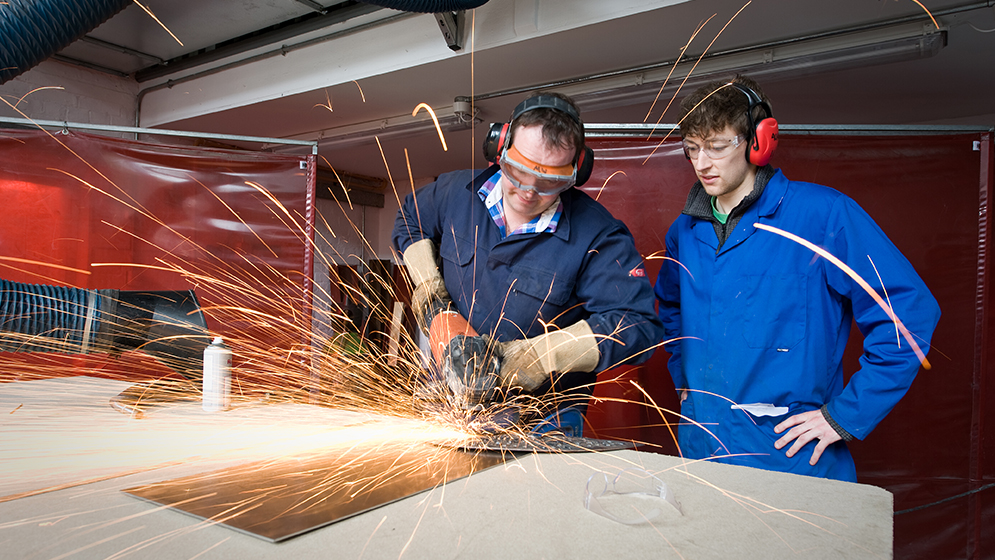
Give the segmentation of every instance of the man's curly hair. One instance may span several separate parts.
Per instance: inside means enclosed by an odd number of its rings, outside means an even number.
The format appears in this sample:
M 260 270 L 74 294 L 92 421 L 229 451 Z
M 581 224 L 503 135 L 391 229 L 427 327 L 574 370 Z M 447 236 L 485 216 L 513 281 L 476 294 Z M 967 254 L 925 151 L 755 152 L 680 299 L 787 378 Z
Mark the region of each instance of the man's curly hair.
M 739 134 L 744 135 L 748 140 L 752 140 L 752 132 L 746 115 L 750 101 L 745 93 L 729 83 L 734 81 L 751 89 L 769 106 L 770 102 L 757 83 L 748 77 L 737 75 L 729 80 L 711 82 L 700 87 L 681 101 L 681 118 L 680 129 L 683 137 L 691 136 L 705 138 L 730 126 Z M 754 123 L 767 116 L 762 108 L 756 107 L 753 114 Z

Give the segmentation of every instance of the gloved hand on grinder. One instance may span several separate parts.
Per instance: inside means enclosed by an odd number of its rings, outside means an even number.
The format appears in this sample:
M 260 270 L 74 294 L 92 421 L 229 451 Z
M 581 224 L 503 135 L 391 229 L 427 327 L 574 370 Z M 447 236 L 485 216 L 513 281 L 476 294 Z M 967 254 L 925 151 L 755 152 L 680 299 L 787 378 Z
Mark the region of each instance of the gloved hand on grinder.
M 437 266 L 435 246 L 431 240 L 423 239 L 409 246 L 404 253 L 404 260 L 413 283 L 412 307 L 420 328 L 428 336 L 433 358 L 444 376 L 446 386 L 464 407 L 497 399 L 496 382 L 499 363 L 493 347 L 488 340 L 478 335 L 469 323 L 455 308 Z M 430 383 L 420 391 L 423 396 L 432 399 L 444 396 L 434 384 Z
M 453 309 L 454 306 L 438 267 L 435 245 L 431 239 L 423 239 L 409 246 L 403 253 L 404 262 L 414 287 L 411 298 L 412 302 L 412 308 L 419 326 L 425 334 L 429 336 L 429 329 L 435 316 L 444 311 Z
M 580 321 L 563 329 L 546 333 L 532 338 L 510 341 L 498 344 L 498 354 L 501 358 L 501 365 L 498 377 L 502 387 L 519 387 L 528 392 L 534 391 L 554 373 L 581 372 L 589 372 L 594 370 L 600 357 L 595 336 L 587 321 Z
M 478 335 L 464 318 L 456 311 L 437 265 L 435 246 L 431 240 L 424 239 L 409 246 L 404 253 L 404 260 L 413 283 L 412 307 L 420 327 L 431 339 L 433 355 L 443 371 L 448 385 L 456 395 L 475 403 L 498 399 L 499 390 L 519 387 L 528 392 L 534 391 L 555 372 L 561 373 L 594 371 L 600 357 L 594 333 L 586 321 L 580 321 L 566 328 L 527 339 L 496 343 Z M 445 319 L 436 324 L 432 322 L 438 317 Z
M 503 343 L 493 343 L 486 337 L 472 337 L 456 336 L 450 342 L 446 353 L 448 364 L 444 368 L 449 386 L 458 395 L 464 395 L 472 402 L 477 403 L 495 400 L 504 390 L 516 388 L 532 393 L 555 373 L 580 372 L 593 371 L 600 359 L 594 334 L 586 321 L 580 321 L 569 327 L 527 339 L 515 340 Z M 497 368 L 493 366 L 495 356 L 498 361 Z

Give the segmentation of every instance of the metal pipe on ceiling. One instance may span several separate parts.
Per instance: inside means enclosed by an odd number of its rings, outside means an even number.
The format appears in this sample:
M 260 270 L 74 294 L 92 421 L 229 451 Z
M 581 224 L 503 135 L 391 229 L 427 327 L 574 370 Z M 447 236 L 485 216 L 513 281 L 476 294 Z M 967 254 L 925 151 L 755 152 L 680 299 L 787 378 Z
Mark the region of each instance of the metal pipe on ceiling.
M 135 79 L 140 83 L 229 57 L 322 29 L 354 18 L 381 10 L 380 7 L 358 2 L 354 2 L 307 15 L 294 23 L 277 27 L 257 35 L 252 35 L 240 40 L 235 38 L 228 44 L 216 45 L 211 49 L 177 58 L 136 72 Z
M 461 11 L 474 9 L 486 3 L 489 0 L 364 0 L 365 2 L 392 9 L 409 12 L 424 13 L 437 13 Z
M 136 127 L 140 125 L 141 108 L 144 97 L 149 93 L 162 89 L 171 88 L 176 85 L 203 77 L 219 73 L 223 71 L 277 56 L 283 56 L 288 53 L 342 37 L 367 30 L 374 27 L 390 23 L 413 16 L 413 14 L 405 13 L 400 13 L 392 16 L 345 30 L 339 31 L 290 45 L 281 45 L 280 48 L 268 51 L 180 78 L 171 80 L 140 90 L 137 96 L 135 117 Z

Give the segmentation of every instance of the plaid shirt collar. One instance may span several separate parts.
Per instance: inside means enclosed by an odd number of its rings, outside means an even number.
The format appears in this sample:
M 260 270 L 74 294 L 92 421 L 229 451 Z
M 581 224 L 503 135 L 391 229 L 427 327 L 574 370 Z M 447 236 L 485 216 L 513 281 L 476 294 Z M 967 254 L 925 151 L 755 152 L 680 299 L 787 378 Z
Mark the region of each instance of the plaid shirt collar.
M 482 184 L 477 193 L 484 203 L 491 217 L 499 229 L 503 238 L 516 234 L 550 232 L 555 232 L 563 210 L 563 203 L 559 196 L 543 213 L 511 232 L 507 232 L 503 202 L 503 189 L 498 188 L 502 174 L 500 170 Z

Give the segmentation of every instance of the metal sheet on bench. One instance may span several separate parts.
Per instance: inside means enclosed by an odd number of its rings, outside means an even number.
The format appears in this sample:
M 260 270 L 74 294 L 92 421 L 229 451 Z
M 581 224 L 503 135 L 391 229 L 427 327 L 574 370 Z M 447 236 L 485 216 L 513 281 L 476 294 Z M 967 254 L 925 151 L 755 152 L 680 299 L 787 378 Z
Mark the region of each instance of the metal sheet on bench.
M 452 449 L 420 443 L 400 445 L 374 445 L 332 450 L 317 456 L 295 457 L 247 464 L 236 467 L 123 490 L 132 495 L 273 542 L 280 542 L 324 526 L 425 491 L 504 462 L 506 454 Z

